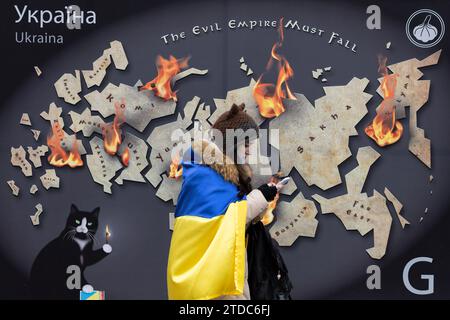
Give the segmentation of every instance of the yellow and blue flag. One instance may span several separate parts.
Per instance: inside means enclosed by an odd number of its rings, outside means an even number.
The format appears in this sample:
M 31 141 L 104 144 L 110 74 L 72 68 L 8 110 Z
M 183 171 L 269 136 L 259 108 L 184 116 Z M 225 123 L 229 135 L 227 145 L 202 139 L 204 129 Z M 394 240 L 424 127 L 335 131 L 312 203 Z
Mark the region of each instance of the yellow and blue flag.
M 83 291 L 80 291 L 80 300 L 105 300 L 105 291 L 98 291 L 97 290 L 87 293 Z
M 175 215 L 175 221 L 169 254 L 167 276 L 169 299 L 193 300 L 198 299 L 211 299 L 224 295 L 239 295 L 243 293 L 245 270 L 245 225 L 247 210 L 247 203 L 245 199 L 238 196 L 238 188 L 211 168 L 193 161 L 183 161 L 183 184 L 178 200 Z

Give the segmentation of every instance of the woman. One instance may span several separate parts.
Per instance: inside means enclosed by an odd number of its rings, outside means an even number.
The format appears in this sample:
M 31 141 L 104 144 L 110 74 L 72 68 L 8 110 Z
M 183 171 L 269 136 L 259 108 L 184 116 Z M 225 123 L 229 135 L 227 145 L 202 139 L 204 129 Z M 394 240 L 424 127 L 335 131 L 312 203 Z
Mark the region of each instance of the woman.
M 169 255 L 167 277 L 169 299 L 250 299 L 247 277 L 247 260 L 245 238 L 245 232 L 248 225 L 266 210 L 269 202 L 273 200 L 282 185 L 263 185 L 253 190 L 250 182 L 252 174 L 249 165 L 236 161 L 243 158 L 238 154 L 248 155 L 250 146 L 258 136 L 258 127 L 253 119 L 243 110 L 244 106 L 233 105 L 230 110 L 219 117 L 212 127 L 222 133 L 224 140 L 221 148 L 211 142 L 203 141 L 194 143 L 182 160 L 183 182 L 176 209 L 174 227 Z M 237 130 L 236 142 L 227 143 L 227 130 Z M 227 157 L 231 153 L 227 149 L 230 144 L 234 150 L 234 158 Z

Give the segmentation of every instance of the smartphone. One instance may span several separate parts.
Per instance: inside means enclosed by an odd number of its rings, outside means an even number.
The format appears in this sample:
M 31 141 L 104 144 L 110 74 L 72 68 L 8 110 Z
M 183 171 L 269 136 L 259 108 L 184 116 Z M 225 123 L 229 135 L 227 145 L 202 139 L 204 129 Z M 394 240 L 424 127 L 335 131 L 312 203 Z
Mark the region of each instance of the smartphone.
M 286 177 L 282 179 L 279 183 L 279 184 L 286 185 L 291 179 L 290 177 Z

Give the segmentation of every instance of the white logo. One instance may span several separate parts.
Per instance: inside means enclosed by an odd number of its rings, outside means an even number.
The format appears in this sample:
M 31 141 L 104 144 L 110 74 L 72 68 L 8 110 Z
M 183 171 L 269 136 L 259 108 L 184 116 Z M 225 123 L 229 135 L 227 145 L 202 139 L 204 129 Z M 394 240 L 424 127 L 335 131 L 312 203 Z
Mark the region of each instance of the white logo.
M 444 22 L 442 18 L 439 14 L 432 10 L 428 9 L 422 9 L 413 13 L 408 19 L 406 25 L 406 33 L 410 41 L 415 45 L 422 48 L 429 48 L 435 45 L 440 42 L 444 35 L 445 31 L 445 26 Z
M 409 261 L 406 265 L 403 271 L 403 281 L 407 290 L 414 294 L 419 295 L 429 295 L 434 293 L 434 275 L 430 274 L 421 275 L 420 277 L 422 280 L 426 280 L 427 284 L 427 289 L 418 289 L 412 286 L 409 278 L 410 270 L 416 263 L 423 262 L 432 263 L 434 259 L 427 257 L 418 257 Z

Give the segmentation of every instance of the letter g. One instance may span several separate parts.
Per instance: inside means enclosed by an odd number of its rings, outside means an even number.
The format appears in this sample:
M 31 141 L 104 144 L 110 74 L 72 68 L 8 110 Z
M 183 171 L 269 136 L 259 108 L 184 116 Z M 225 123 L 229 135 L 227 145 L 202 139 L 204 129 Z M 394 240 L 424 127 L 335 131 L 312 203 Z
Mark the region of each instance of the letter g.
M 403 281 L 407 290 L 414 294 L 419 295 L 426 295 L 433 294 L 434 292 L 434 275 L 427 274 L 425 275 L 421 275 L 421 279 L 426 280 L 427 280 L 428 284 L 428 288 L 424 290 L 420 290 L 413 287 L 410 282 L 409 279 L 409 272 L 413 265 L 414 265 L 419 262 L 425 262 L 432 263 L 434 259 L 427 257 L 418 257 L 409 261 L 406 265 L 403 271 Z

